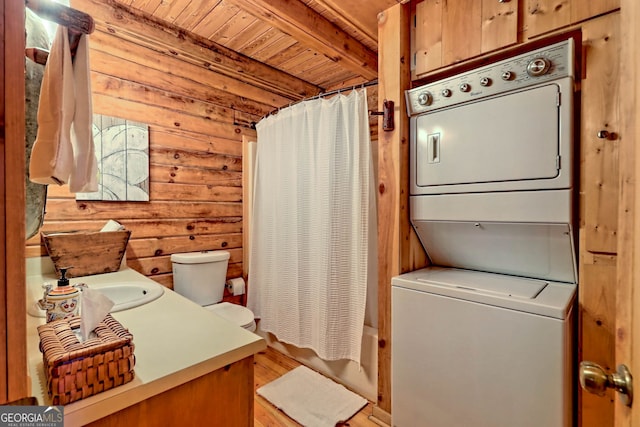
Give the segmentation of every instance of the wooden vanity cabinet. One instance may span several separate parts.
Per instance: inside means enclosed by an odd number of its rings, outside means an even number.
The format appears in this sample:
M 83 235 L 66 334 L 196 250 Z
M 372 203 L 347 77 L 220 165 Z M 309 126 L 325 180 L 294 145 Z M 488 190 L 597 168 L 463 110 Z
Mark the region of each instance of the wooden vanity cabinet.
M 249 427 L 254 426 L 254 374 L 254 357 L 250 356 L 181 385 L 154 396 L 89 424 L 90 427 L 109 427 L 132 426 L 142 427 L 163 426 L 226 426 Z

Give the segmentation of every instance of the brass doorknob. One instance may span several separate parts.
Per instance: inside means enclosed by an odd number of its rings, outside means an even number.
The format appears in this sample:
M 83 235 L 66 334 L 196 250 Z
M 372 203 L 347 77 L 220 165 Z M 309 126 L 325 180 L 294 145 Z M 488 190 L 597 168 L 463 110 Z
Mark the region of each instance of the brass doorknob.
M 607 388 L 613 388 L 618 392 L 622 403 L 629 407 L 632 405 L 633 397 L 632 377 L 626 365 L 622 364 L 618 366 L 616 373 L 611 374 L 607 374 L 602 367 L 595 363 L 587 361 L 580 362 L 579 377 L 580 383 L 582 388 L 587 391 L 602 396 L 605 394 Z

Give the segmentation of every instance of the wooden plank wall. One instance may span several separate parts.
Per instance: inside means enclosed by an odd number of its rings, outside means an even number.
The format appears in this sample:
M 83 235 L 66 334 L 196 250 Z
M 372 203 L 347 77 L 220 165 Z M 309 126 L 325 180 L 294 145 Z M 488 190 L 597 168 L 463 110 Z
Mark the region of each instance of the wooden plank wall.
M 242 276 L 242 136 L 255 137 L 255 132 L 248 125 L 283 101 L 282 97 L 188 62 L 162 45 L 178 39 L 149 25 L 145 37 L 161 37 L 156 46 L 136 42 L 126 29 L 134 18 L 124 14 L 125 19 L 117 22 L 107 8 L 92 0 L 72 1 L 72 7 L 91 13 L 96 22 L 96 31 L 90 36 L 93 103 L 95 113 L 124 118 L 150 124 L 150 202 L 112 202 L 78 201 L 63 187 L 49 187 L 44 231 L 61 230 L 98 229 L 109 219 L 115 219 L 133 232 L 127 250 L 127 262 L 129 266 L 168 287 L 173 287 L 170 258 L 171 253 L 224 249 L 231 253 L 228 277 Z M 27 256 L 46 254 L 37 236 L 27 242 Z M 182 50 L 202 51 L 201 46 L 188 46 L 183 43 Z M 136 28 L 145 28 L 138 20 Z
M 90 36 L 93 106 L 95 113 L 124 118 L 150 124 L 150 202 L 116 202 L 76 201 L 65 187 L 49 186 L 45 220 L 42 231 L 97 230 L 109 219 L 115 219 L 133 232 L 127 250 L 127 265 L 169 288 L 173 286 L 170 257 L 171 253 L 224 249 L 231 253 L 228 278 L 243 276 L 243 246 L 242 141 L 257 139 L 251 124 L 276 108 L 318 92 L 319 88 L 241 56 L 212 45 L 209 41 L 160 24 L 142 13 L 119 6 L 110 0 L 72 0 L 72 7 L 89 13 L 96 21 L 96 31 Z M 27 242 L 27 256 L 47 255 L 37 235 Z M 368 87 L 369 103 L 374 110 L 377 103 L 377 87 Z M 377 139 L 377 117 L 372 115 L 372 140 Z

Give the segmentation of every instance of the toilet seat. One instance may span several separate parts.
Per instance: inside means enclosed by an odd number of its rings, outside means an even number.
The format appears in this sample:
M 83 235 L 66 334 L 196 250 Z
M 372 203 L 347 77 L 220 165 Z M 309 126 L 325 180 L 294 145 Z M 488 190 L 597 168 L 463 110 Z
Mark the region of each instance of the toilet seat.
M 256 327 L 253 312 L 244 306 L 227 302 L 221 302 L 223 303 L 214 304 L 204 307 L 208 310 L 242 327 L 254 332 Z

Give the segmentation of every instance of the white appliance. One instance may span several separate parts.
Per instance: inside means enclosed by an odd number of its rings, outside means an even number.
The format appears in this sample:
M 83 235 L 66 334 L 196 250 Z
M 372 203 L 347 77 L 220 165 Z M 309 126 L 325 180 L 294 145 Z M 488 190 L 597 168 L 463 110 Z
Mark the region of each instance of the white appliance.
M 407 91 L 407 107 L 411 117 L 410 166 L 410 214 L 413 225 L 433 265 L 392 279 L 392 422 L 394 426 L 463 427 L 567 427 L 572 425 L 573 378 L 572 371 L 574 330 L 573 309 L 577 284 L 574 225 L 573 110 L 574 86 L 574 45 L 572 38 Z

